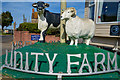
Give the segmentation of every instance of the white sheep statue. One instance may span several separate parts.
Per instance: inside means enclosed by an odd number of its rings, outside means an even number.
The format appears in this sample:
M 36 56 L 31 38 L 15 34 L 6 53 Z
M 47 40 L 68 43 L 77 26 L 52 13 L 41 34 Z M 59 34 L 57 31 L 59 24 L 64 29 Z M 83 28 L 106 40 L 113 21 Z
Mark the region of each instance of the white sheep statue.
M 95 30 L 95 26 L 94 22 L 90 19 L 84 19 L 80 18 L 77 16 L 76 15 L 76 9 L 72 7 L 68 8 L 63 12 L 63 14 L 61 16 L 61 20 L 66 20 L 66 24 L 65 29 L 68 36 L 71 40 L 70 45 L 73 45 L 75 41 L 75 44 L 77 47 L 78 41 L 79 38 L 83 38 L 83 42 L 87 45 L 89 45 L 91 39 L 94 35 Z

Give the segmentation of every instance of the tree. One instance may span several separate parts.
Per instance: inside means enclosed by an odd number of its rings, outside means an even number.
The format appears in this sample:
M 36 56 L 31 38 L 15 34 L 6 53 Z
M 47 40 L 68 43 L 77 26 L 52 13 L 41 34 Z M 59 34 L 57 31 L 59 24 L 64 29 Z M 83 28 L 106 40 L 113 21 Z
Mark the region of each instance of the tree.
M 2 27 L 2 17 L 0 13 L 0 24 Z
M 5 26 L 7 27 L 11 25 L 12 25 L 13 19 L 13 18 L 10 12 L 8 11 L 4 12 L 3 11 L 1 18 L 2 16 L 2 24 L 1 23 L 0 25 L 2 25 L 2 30 L 3 30 Z M 0 20 L 1 20 L 1 19 L 0 18 Z

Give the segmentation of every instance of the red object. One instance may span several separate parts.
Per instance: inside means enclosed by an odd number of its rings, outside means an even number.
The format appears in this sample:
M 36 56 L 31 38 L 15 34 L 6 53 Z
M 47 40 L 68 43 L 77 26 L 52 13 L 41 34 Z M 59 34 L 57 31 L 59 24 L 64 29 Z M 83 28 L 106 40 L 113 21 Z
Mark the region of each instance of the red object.
M 101 18 L 101 16 L 98 16 L 98 18 Z
M 34 13 L 34 7 L 32 10 L 32 13 Z

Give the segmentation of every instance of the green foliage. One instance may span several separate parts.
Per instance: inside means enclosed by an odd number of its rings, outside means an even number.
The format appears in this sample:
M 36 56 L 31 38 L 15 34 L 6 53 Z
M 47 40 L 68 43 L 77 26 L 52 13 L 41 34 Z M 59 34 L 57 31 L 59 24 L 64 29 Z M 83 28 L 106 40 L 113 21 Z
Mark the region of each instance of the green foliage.
M 40 30 L 38 30 L 38 24 L 36 23 L 21 23 L 19 26 L 19 28 L 17 28 L 17 31 L 29 31 L 31 33 L 40 33 Z
M 21 23 L 19 26 L 19 28 L 17 28 L 17 31 L 29 31 L 31 33 L 40 33 L 40 30 L 38 28 L 38 23 Z M 60 29 L 59 28 L 55 29 L 57 28 L 49 28 L 46 33 L 48 35 L 52 35 L 59 36 L 60 34 Z
M 12 25 L 13 19 L 13 18 L 10 12 L 8 11 L 2 13 L 2 18 L 1 16 L 2 19 L 1 18 L 0 21 L 2 20 L 2 23 L 3 24 L 0 23 L 0 25 L 2 25 L 2 29 L 3 30 L 5 26 L 7 27 L 11 25 Z
M 13 35 L 10 33 L 4 33 L 0 32 L 0 35 Z
M 54 36 L 59 37 L 60 35 L 60 29 L 59 28 L 55 29 L 57 28 L 49 28 L 46 33 L 48 35 L 56 35 Z

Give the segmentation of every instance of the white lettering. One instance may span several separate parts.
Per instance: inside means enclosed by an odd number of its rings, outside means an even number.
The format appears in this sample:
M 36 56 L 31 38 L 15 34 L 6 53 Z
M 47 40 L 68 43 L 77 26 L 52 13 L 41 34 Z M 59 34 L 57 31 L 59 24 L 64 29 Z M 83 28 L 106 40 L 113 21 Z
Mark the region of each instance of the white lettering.
M 107 70 L 110 70 L 110 61 L 113 66 L 114 61 L 115 63 L 115 69 L 117 69 L 117 55 L 116 51 L 112 60 L 111 61 L 110 54 L 109 52 L 108 55 L 108 61 Z
M 71 72 L 70 65 L 74 64 L 79 65 L 79 62 L 70 62 L 70 57 L 72 56 L 81 58 L 81 54 L 67 54 L 67 58 L 68 62 L 67 69 L 68 74 L 72 73 Z
M 90 74 L 91 72 L 92 74 L 92 70 L 87 59 L 87 54 L 84 54 L 84 57 L 81 68 L 80 67 L 79 73 L 82 73 L 82 70 L 84 66 L 88 66 Z M 87 64 L 84 64 L 84 63 L 86 59 Z
M 48 60 L 49 64 L 49 73 L 52 73 L 53 71 L 53 63 L 57 55 L 58 54 L 54 54 L 54 56 L 52 60 L 50 60 L 49 55 L 50 54 L 46 53 L 45 54 Z
M 36 55 L 35 68 L 34 69 L 36 73 L 38 70 L 38 55 L 42 55 L 43 56 L 45 54 L 41 53 L 31 53 L 31 55 Z
M 105 71 L 105 67 L 103 63 L 104 63 L 105 59 L 105 55 L 102 53 L 95 53 L 95 66 L 94 71 L 97 72 L 97 68 L 98 64 L 101 64 L 103 68 L 103 71 Z M 98 55 L 102 55 L 103 57 L 101 61 L 99 62 L 97 61 L 97 57 Z
M 10 64 L 9 65 L 7 59 L 8 61 L 8 50 L 6 50 L 6 54 L 5 63 L 8 67 Z
M 22 53 L 18 51 L 14 51 L 14 68 L 16 68 L 16 56 L 19 52 L 20 56 L 21 64 L 20 68 L 22 71 L 23 67 L 23 62 Z
M 28 70 L 29 69 L 28 64 L 28 54 L 30 53 L 26 52 L 26 59 L 25 70 Z
M 10 64 L 12 67 L 13 65 L 13 49 L 11 52 Z

